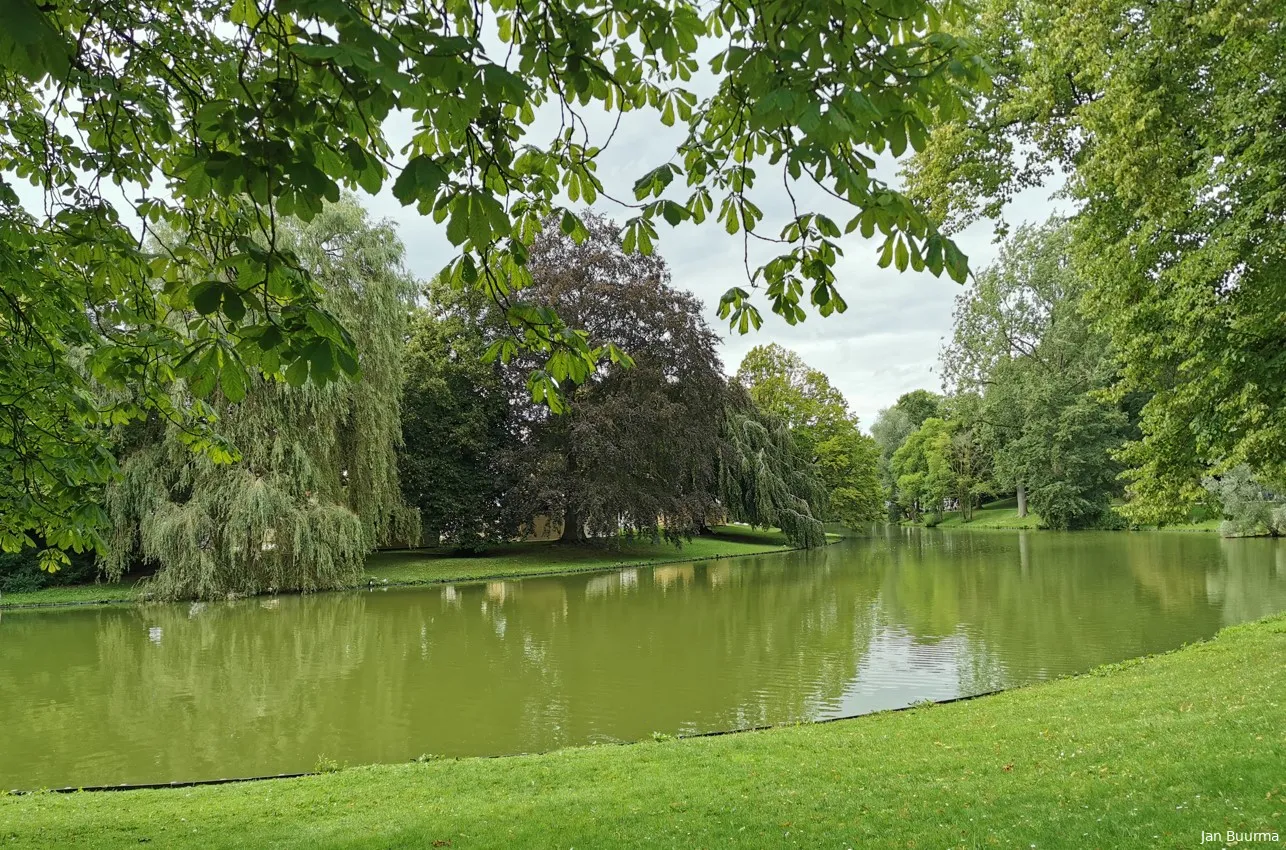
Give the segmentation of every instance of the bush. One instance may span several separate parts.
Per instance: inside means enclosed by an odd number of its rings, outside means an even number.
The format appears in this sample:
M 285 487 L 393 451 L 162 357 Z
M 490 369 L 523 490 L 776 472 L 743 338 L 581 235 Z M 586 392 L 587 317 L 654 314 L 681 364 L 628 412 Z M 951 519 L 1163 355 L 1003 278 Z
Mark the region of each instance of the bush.
M 94 581 L 99 574 L 93 553 L 67 553 L 70 563 L 55 573 L 40 570 L 36 548 L 30 547 L 18 553 L 0 553 L 0 593 L 16 593 L 33 592 L 46 587 L 88 583 Z
M 1095 527 L 1106 520 L 1106 515 L 1111 512 L 1106 494 L 1089 498 L 1077 487 L 1067 482 L 1056 481 L 1031 491 L 1028 501 L 1030 508 L 1039 515 L 1045 527 L 1057 530 L 1071 530 Z
M 1130 529 L 1130 524 L 1128 520 L 1118 512 L 1115 508 L 1108 507 L 1101 515 L 1094 527 L 1101 530 L 1111 530 L 1116 531 Z
M 1221 507 L 1225 520 L 1220 527 L 1220 533 L 1226 537 L 1261 535 L 1267 533 L 1275 536 L 1286 533 L 1286 503 L 1280 494 L 1257 480 L 1248 466 L 1242 463 L 1217 478 L 1208 478 L 1202 484 Z

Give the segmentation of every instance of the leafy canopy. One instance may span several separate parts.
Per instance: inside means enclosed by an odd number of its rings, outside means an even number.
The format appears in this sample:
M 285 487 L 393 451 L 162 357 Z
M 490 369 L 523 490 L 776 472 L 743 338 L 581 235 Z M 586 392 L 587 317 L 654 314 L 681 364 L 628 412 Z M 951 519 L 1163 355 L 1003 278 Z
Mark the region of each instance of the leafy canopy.
M 157 415 L 123 428 L 117 443 L 123 475 L 107 487 L 105 502 L 112 523 L 104 565 L 114 579 L 140 560 L 160 567 L 148 584 L 151 595 L 166 599 L 217 598 L 227 593 L 260 593 L 268 589 L 311 590 L 353 586 L 360 579 L 365 558 L 374 547 L 418 538 L 417 516 L 402 503 L 397 468 L 405 318 L 414 287 L 402 264 L 403 247 L 390 222 L 372 222 L 353 197 L 328 205 L 306 225 L 284 221 L 282 236 L 321 286 L 322 306 L 351 329 L 360 351 L 362 379 L 293 386 L 282 376 L 251 378 L 235 400 L 224 388 L 213 390 L 209 403 L 220 416 L 214 427 L 230 444 L 240 447 L 235 460 L 217 459 L 187 449 L 180 426 Z M 186 404 L 191 381 L 174 386 L 175 404 Z
M 1203 494 L 1201 476 L 1243 463 L 1274 480 L 1286 472 L 1286 301 L 1286 234 L 1281 211 L 1286 188 L 1286 78 L 1280 72 L 1286 53 L 1279 0 L 1196 0 L 1190 3 L 1139 4 L 1122 0 L 1075 0 L 1057 5 L 1034 0 L 985 0 L 967 26 L 994 71 L 995 90 L 971 97 L 968 118 L 939 125 L 910 173 L 910 192 L 929 203 L 935 219 L 956 230 L 981 215 L 996 216 L 1016 193 L 1062 172 L 1079 210 L 1073 221 L 1073 249 L 1091 283 L 1085 295 L 1090 319 L 1109 336 L 1120 369 L 1116 390 L 1148 394 L 1141 416 L 1141 437 L 1123 450 L 1130 499 L 1122 510 L 1139 523 L 1183 519 Z
M 820 370 L 808 366 L 797 353 L 774 343 L 754 347 L 743 359 L 737 373 L 737 379 L 756 407 L 788 428 L 804 457 L 817 464 L 829 502 L 828 517 L 853 525 L 878 519 L 882 512 L 878 475 L 878 448 L 873 440 L 859 431 L 857 417 L 850 411 L 845 397 Z
M 255 371 L 319 385 L 360 370 L 353 337 L 324 305 L 319 285 L 281 235 L 286 216 L 310 220 L 346 188 L 374 193 L 388 186 L 400 202 L 441 223 L 458 254 L 444 274 L 455 287 L 480 287 L 502 302 L 529 284 L 528 246 L 552 215 L 564 234 L 583 240 L 586 224 L 561 203 L 592 203 L 605 192 L 595 164 L 609 138 L 590 138 L 581 109 L 647 110 L 687 131 L 678 149 L 638 177 L 623 237 L 626 251 L 651 251 L 660 225 L 715 219 L 729 232 L 777 243 L 781 253 L 753 273 L 775 310 L 792 323 L 805 317 L 805 301 L 824 315 L 845 308 L 833 272 L 843 231 L 884 235 L 879 263 L 965 277 L 965 258 L 907 198 L 874 176 L 874 154 L 922 149 L 932 122 L 960 114 L 959 87 L 980 82 L 980 65 L 945 24 L 960 13 L 955 0 L 876 2 L 585 0 L 392 0 L 105 0 L 95 3 L 8 0 L 0 5 L 0 340 L 0 434 L 7 474 L 0 485 L 0 546 L 14 550 L 36 533 L 53 545 L 97 546 L 103 518 L 83 495 L 117 473 L 97 437 L 106 425 L 156 412 L 178 421 L 196 448 L 214 449 L 212 392 L 239 397 Z M 533 390 L 555 403 L 564 385 L 588 377 L 599 353 L 569 326 L 516 313 L 520 344 L 547 358 Z M 848 205 L 847 222 L 795 204 L 784 221 L 768 223 L 751 195 L 765 168 L 774 180 L 815 182 Z M 742 332 L 761 323 L 749 291 L 738 286 L 724 295 L 720 313 Z M 137 217 L 143 229 L 187 233 L 187 242 L 156 252 L 131 223 Z M 562 117 L 554 136 L 535 140 L 530 133 L 542 106 Z M 384 127 L 394 114 L 411 119 L 411 139 L 397 150 Z M 169 399 L 169 387 L 183 377 L 196 397 L 181 411 Z M 40 213 L 29 213 L 19 200 L 20 181 L 40 192 Z M 705 69 L 713 75 L 714 93 L 699 99 L 692 80 Z M 105 403 L 90 390 L 93 383 L 127 391 Z M 190 312 L 186 328 L 167 317 Z

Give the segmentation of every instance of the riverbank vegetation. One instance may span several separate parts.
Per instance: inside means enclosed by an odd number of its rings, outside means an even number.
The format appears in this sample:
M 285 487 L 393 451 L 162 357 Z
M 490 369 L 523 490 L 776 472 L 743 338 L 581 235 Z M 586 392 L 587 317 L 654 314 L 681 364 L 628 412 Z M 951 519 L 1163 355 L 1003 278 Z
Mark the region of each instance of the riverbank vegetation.
M 1212 507 L 1225 518 L 1224 534 L 1281 534 L 1286 512 L 1286 333 L 1282 263 L 1286 233 L 1281 225 L 1283 82 L 1257 61 L 1227 61 L 1230 56 L 1280 57 L 1286 49 L 1275 2 L 1140 8 L 1112 0 L 1065 8 L 1021 0 L 988 0 L 962 26 L 995 72 L 995 90 L 970 94 L 964 113 L 935 127 L 904 173 L 911 192 L 950 233 L 989 218 L 1008 239 L 995 265 L 979 272 L 957 304 L 954 332 L 941 357 L 946 390 L 927 452 L 910 450 L 894 462 L 897 440 L 886 441 L 887 482 L 904 514 L 937 513 L 942 496 L 970 510 L 969 491 L 1015 493 L 1022 514 L 1028 502 L 1050 528 L 1084 527 L 1185 523 L 1196 510 Z M 1011 199 L 1030 186 L 1055 187 L 1072 206 L 1068 218 L 1010 228 L 1004 219 Z M 906 420 L 891 407 L 884 432 L 904 431 Z
M 718 524 L 731 521 L 780 530 L 792 546 L 824 544 L 824 521 L 866 522 L 878 516 L 873 445 L 825 377 L 782 348 L 755 349 L 772 355 L 746 378 L 726 379 L 699 302 L 672 286 L 664 259 L 625 252 L 617 225 L 587 211 L 580 241 L 550 225 L 531 247 L 528 317 L 567 316 L 587 344 L 611 352 L 596 368 L 550 397 L 532 393 L 540 362 L 513 342 L 513 317 L 480 292 L 459 292 L 440 280 L 419 287 L 402 266 L 403 249 L 387 222 L 371 222 L 353 198 L 343 198 L 306 223 L 282 222 L 322 293 L 322 304 L 352 331 L 363 379 L 324 384 L 251 380 L 236 403 L 221 389 L 204 402 L 218 418 L 219 449 L 194 453 L 183 426 L 155 415 L 114 429 L 107 440 L 121 473 L 101 490 L 101 506 L 112 521 L 99 560 L 107 579 L 142 578 L 137 592 L 155 599 L 201 599 L 289 590 L 310 591 L 358 586 L 372 577 L 362 566 L 375 548 L 420 546 L 503 556 L 520 540 L 554 539 L 591 548 L 551 559 L 559 562 L 657 560 L 650 547 L 664 539 L 672 559 Z M 64 583 L 40 568 L 34 545 L 0 567 L 0 591 L 12 596 Z M 132 597 L 136 590 L 50 590 L 59 600 Z M 86 555 L 64 575 L 84 582 Z M 723 540 L 696 548 L 720 552 Z
M 1040 226 L 1021 226 L 1004 244 L 997 262 L 980 272 L 957 300 L 953 334 L 940 353 L 945 395 L 922 391 L 907 394 L 881 413 L 871 429 L 880 449 L 881 480 L 892 520 L 930 525 L 1020 528 L 1099 529 L 1175 525 L 1190 528 L 1214 525 L 1226 536 L 1281 534 L 1286 528 L 1286 485 L 1272 483 L 1271 456 L 1253 469 L 1240 452 L 1205 466 L 1205 477 L 1172 504 L 1161 504 L 1159 491 L 1146 495 L 1129 483 L 1141 474 L 1127 460 L 1144 445 L 1149 406 L 1157 394 L 1124 381 L 1120 346 L 1102 324 L 1111 317 L 1090 303 L 1094 270 L 1080 258 L 1074 221 L 1053 219 Z M 1012 516 L 980 508 L 997 498 L 1014 500 Z
M 854 846 L 1193 847 L 1205 832 L 1280 832 L 1286 807 L 1281 780 L 1286 672 L 1262 661 L 1286 653 L 1286 617 L 1228 628 L 1207 642 L 1066 679 L 963 702 L 833 722 L 705 738 L 571 749 L 549 754 L 495 759 L 431 760 L 406 765 L 353 768 L 296 779 L 177 789 L 0 797 L 0 836 L 21 846 L 66 846 L 89 840 L 102 847 L 137 846 L 142 842 L 172 846 L 394 847 L 413 843 L 455 847 L 552 846 L 637 846 L 642 835 L 666 843 L 707 846 Z
M 788 537 L 775 529 L 758 529 L 742 526 L 717 526 L 676 546 L 667 541 L 635 538 L 618 541 L 611 545 L 581 546 L 560 545 L 558 541 L 530 541 L 499 543 L 482 552 L 463 553 L 447 548 L 377 552 L 367 557 L 359 577 L 348 587 L 444 583 L 496 578 L 510 578 L 734 557 L 785 551 L 795 548 Z M 133 575 L 122 581 L 91 583 L 95 568 L 91 564 L 75 583 L 40 586 L 12 592 L 0 592 L 0 608 L 106 602 L 134 602 L 155 598 L 152 586 Z
M 1219 509 L 1225 534 L 1280 534 L 1286 526 L 1286 338 L 1282 325 L 1282 99 L 1264 69 L 1285 51 L 1272 2 L 1140 10 L 1112 0 L 1075 12 L 1020 0 L 989 0 L 977 9 L 912 0 L 895 15 L 869 15 L 863 6 L 764 4 L 652 15 L 614 7 L 599 20 L 516 16 L 505 3 L 479 3 L 459 15 L 401 2 L 367 14 L 308 0 L 286 13 L 270 4 L 111 4 L 111 13 L 16 0 L 0 11 L 0 56 L 13 119 L 0 126 L 1 298 L 0 548 L 33 556 L 47 574 L 94 550 L 110 575 L 151 570 L 157 592 L 171 598 L 346 586 L 373 546 L 426 539 L 471 548 L 529 535 L 544 521 L 572 540 L 637 533 L 679 541 L 724 518 L 780 527 L 800 546 L 819 543 L 824 520 L 862 521 L 880 510 L 918 522 L 1010 494 L 1050 529 L 1185 523 L 1202 506 Z M 715 220 L 745 240 L 749 288 L 729 287 L 717 310 L 737 333 L 760 327 L 755 288 L 789 324 L 848 309 L 834 270 L 850 233 L 879 241 L 879 265 L 967 280 L 971 269 L 949 234 L 986 217 L 1010 238 L 993 266 L 975 270 L 942 358 L 945 394 L 907 393 L 863 436 L 836 392 L 787 351 L 758 349 L 730 383 L 714 353 L 714 335 L 655 252 L 659 226 Z M 595 171 L 599 147 L 574 133 L 577 110 L 590 104 L 644 111 L 688 131 L 674 155 L 639 176 L 621 223 L 568 206 L 611 196 Z M 366 221 L 352 192 L 381 192 L 441 224 L 455 252 L 421 298 L 386 224 Z M 1059 174 L 1069 215 L 1008 231 L 1006 202 Z M 755 164 L 781 178 L 789 203 L 757 205 Z M 394 153 L 383 123 L 392 114 L 414 116 L 410 146 Z M 538 109 L 563 107 L 563 129 L 545 142 L 531 137 Z M 713 87 L 703 99 L 687 87 L 711 39 Z M 875 177 L 875 154 L 902 159 L 904 191 Z M 827 207 L 802 202 L 793 185 L 820 182 Z M 492 59 L 480 33 L 493 33 L 510 48 Z M 777 254 L 750 268 L 750 240 Z M 809 41 L 838 27 L 861 38 Z

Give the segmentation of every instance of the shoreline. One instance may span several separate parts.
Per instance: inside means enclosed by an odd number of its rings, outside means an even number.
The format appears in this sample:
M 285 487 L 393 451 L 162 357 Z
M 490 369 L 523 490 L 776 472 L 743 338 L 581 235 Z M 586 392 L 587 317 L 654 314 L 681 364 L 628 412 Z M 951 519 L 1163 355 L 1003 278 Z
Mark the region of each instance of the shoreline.
M 357 591 L 378 588 L 434 586 L 448 584 L 471 584 L 493 581 L 601 572 L 619 569 L 653 567 L 801 551 L 806 549 L 768 539 L 780 533 L 736 527 L 724 527 L 732 530 L 698 538 L 704 542 L 728 544 L 728 551 L 686 556 L 680 555 L 681 549 L 675 549 L 676 557 L 644 557 L 608 563 L 594 563 L 578 566 L 573 562 L 555 563 L 548 568 L 499 570 L 494 572 L 454 574 L 416 578 L 386 578 L 370 571 L 373 560 L 377 571 L 381 568 L 380 561 L 421 558 L 425 561 L 467 561 L 488 562 L 488 555 L 465 558 L 446 555 L 430 550 L 380 550 L 368 556 L 367 569 L 362 582 L 348 586 L 322 590 L 236 595 L 234 599 L 254 598 L 262 596 L 296 596 Z M 82 599 L 63 599 L 8 602 L 5 594 L 0 596 L 0 612 L 6 611 L 118 605 L 168 604 L 190 600 L 151 600 L 131 594 Z M 112 585 L 98 584 L 57 586 L 15 595 L 25 597 L 43 594 L 59 595 Z M 562 554 L 589 555 L 612 555 L 612 549 L 605 547 L 579 550 L 564 550 Z M 737 535 L 755 535 L 765 538 L 761 549 L 759 543 L 747 543 Z M 559 545 L 555 541 L 525 544 L 530 552 L 538 552 L 538 547 Z M 846 538 L 828 533 L 826 545 L 833 545 Z M 489 558 L 492 562 L 503 560 L 507 555 L 503 552 Z M 136 587 L 135 583 L 120 586 L 125 593 Z

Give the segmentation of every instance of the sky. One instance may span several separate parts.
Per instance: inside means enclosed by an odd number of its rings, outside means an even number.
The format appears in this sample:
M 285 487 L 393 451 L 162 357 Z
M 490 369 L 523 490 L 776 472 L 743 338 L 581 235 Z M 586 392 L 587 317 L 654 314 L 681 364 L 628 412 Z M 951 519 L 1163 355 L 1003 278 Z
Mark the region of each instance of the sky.
M 722 337 L 721 353 L 726 373 L 734 374 L 743 356 L 755 345 L 775 342 L 795 351 L 811 366 L 824 372 L 845 396 L 867 432 L 878 411 L 893 404 L 900 394 L 919 388 L 942 391 L 936 362 L 944 339 L 950 335 L 955 300 L 966 288 L 945 276 L 878 268 L 879 239 L 866 240 L 856 231 L 839 240 L 844 253 L 836 269 L 839 290 L 849 306 L 845 313 L 824 318 L 812 311 L 806 321 L 792 327 L 773 313 L 762 294 L 754 300 L 764 318 L 762 328 L 742 336 L 716 315 L 720 296 L 732 286 L 747 288 L 743 235 L 730 236 L 712 217 L 701 225 L 685 223 L 674 229 L 659 221 L 658 251 L 670 266 L 673 286 L 695 294 L 705 306 L 705 318 Z M 679 130 L 662 126 L 653 111 L 626 114 L 599 161 L 598 173 L 609 195 L 633 201 L 632 185 L 639 176 L 671 159 L 683 136 Z M 421 278 L 431 278 L 456 255 L 444 235 L 445 228 L 395 200 L 387 189 L 376 197 L 364 196 L 363 201 L 375 217 L 393 220 L 406 244 L 408 269 Z M 765 214 L 761 232 L 775 236 L 790 210 L 776 170 L 764 163 L 759 172 L 761 188 L 752 198 Z M 975 272 L 987 266 L 997 255 L 993 224 L 984 220 L 955 237 Z M 1058 210 L 1047 189 L 1032 189 L 1016 198 L 1004 213 L 1009 224 L 1044 220 Z M 831 213 L 842 229 L 853 213 L 816 188 L 797 184 L 794 190 L 802 208 Z M 599 144 L 611 134 L 615 116 L 600 111 L 583 114 L 590 138 Z M 534 142 L 549 138 L 559 129 L 556 117 L 541 114 L 530 130 Z M 634 212 L 602 198 L 593 209 L 622 222 Z M 877 175 L 895 186 L 898 182 L 896 161 L 877 157 Z M 409 122 L 395 118 L 386 129 L 392 140 L 408 140 L 411 131 Z M 772 250 L 752 243 L 749 258 L 752 269 L 773 256 Z

